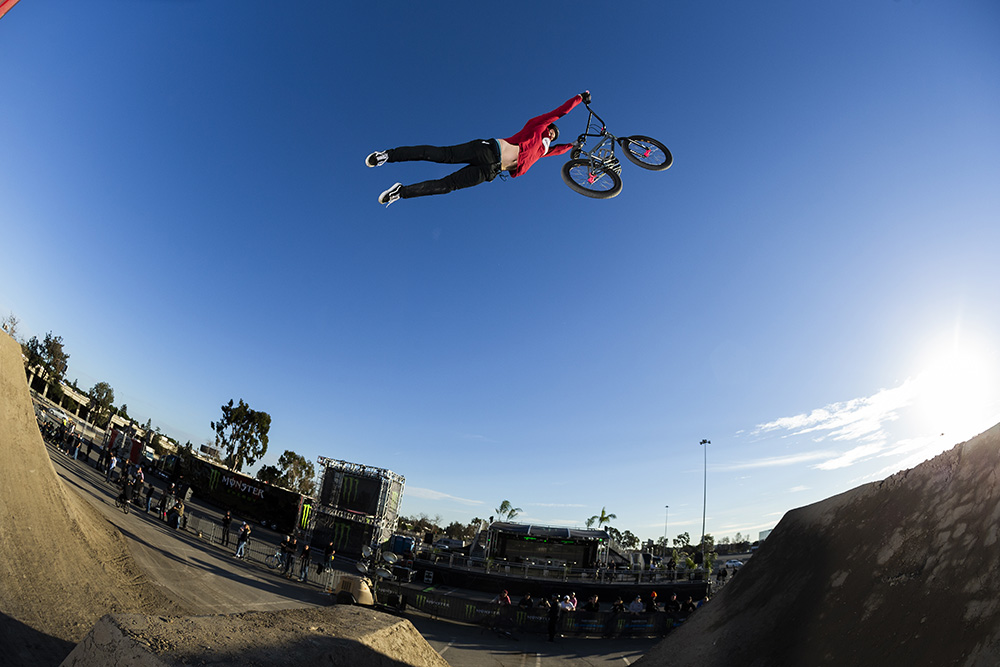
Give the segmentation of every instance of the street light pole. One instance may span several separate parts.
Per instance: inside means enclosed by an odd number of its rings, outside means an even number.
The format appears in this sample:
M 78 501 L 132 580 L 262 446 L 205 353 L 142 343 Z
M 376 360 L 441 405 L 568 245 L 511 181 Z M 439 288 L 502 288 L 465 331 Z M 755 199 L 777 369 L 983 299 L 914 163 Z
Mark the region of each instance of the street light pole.
M 703 496 L 703 522 L 701 542 L 702 550 L 702 567 L 706 567 L 705 539 L 706 529 L 707 494 L 707 445 L 712 443 L 708 440 L 703 438 L 699 444 L 704 447 L 704 473 Z
M 669 550 L 668 530 L 669 508 L 669 504 L 664 507 L 666 512 L 665 519 L 664 537 L 665 545 L 665 549 Z

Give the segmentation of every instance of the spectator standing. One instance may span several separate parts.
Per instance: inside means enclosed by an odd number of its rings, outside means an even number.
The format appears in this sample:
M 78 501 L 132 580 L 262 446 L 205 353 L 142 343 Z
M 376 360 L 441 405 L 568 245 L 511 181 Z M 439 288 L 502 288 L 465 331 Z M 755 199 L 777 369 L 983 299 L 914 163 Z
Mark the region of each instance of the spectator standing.
M 238 536 L 237 550 L 233 557 L 241 559 L 245 559 L 245 549 L 249 540 L 251 529 L 249 525 L 244 521 Z
M 311 560 L 310 549 L 310 545 L 304 544 L 299 558 L 300 564 L 299 581 L 304 582 L 307 580 L 308 570 Z
M 556 633 L 558 628 L 558 624 L 562 613 L 562 608 L 561 603 L 558 601 L 550 606 L 548 616 L 548 633 L 550 642 L 554 642 Z
M 297 537 L 289 536 L 287 540 L 283 545 L 283 573 L 285 577 L 290 579 L 292 575 L 291 570 L 293 561 L 298 548 Z
M 328 568 L 332 568 L 332 563 L 335 557 L 335 551 L 332 539 L 324 549 L 323 559 L 320 565 L 320 573 L 324 572 Z
M 111 483 L 111 479 L 115 468 L 117 464 L 117 457 L 112 453 L 110 457 L 106 474 L 106 482 Z
M 221 545 L 224 547 L 228 546 L 229 542 L 229 535 L 231 523 L 232 522 L 231 511 L 227 510 L 221 520 L 222 532 Z

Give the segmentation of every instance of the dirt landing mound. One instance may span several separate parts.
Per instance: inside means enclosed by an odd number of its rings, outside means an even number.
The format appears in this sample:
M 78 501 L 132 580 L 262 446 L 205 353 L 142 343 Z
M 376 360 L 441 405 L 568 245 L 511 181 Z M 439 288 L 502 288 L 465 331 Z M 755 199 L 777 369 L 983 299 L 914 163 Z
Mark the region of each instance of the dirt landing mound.
M 114 664 L 126 664 L 138 667 L 171 667 L 194 664 L 248 667 L 317 665 L 447 667 L 447 663 L 433 650 L 408 621 L 363 608 L 342 606 L 322 609 L 312 608 L 273 612 L 249 612 L 235 615 L 176 618 L 117 615 L 104 617 L 64 661 L 64 667 L 103 667 Z
M 639 665 L 767 667 L 797 665 L 1000 665 L 1000 570 L 998 566 L 1000 515 L 1000 425 L 913 469 L 786 514 L 757 554 L 719 595 L 635 664 Z
M 0 651 L 3 665 L 57 665 L 105 613 L 184 613 L 182 609 L 167 599 L 142 573 L 129 556 L 123 536 L 77 495 L 66 490 L 55 472 L 37 427 L 21 358 L 20 345 L 0 331 Z

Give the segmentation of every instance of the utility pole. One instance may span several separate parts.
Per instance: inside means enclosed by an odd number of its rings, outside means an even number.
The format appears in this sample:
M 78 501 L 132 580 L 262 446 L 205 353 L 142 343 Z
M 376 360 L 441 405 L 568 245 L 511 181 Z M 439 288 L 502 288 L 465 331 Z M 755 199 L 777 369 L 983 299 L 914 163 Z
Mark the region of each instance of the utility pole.
M 704 473 L 703 496 L 703 522 L 701 542 L 702 550 L 702 568 L 706 567 L 705 539 L 706 529 L 707 494 L 707 445 L 711 444 L 710 440 L 704 439 L 699 443 L 704 449 Z
M 664 537 L 665 545 L 665 549 L 669 551 L 668 527 L 669 511 L 669 504 L 664 507 L 666 512 L 665 519 Z

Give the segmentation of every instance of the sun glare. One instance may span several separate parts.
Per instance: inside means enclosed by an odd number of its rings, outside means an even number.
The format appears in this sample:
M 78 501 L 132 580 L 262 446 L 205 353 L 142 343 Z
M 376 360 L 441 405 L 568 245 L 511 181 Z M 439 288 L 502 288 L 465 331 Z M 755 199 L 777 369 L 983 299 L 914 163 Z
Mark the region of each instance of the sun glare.
M 957 340 L 942 351 L 940 347 L 930 359 L 918 379 L 918 390 L 915 405 L 918 411 L 920 421 L 929 431 L 946 436 L 949 442 L 956 442 L 967 439 L 995 425 L 1000 398 L 997 391 L 997 356 L 985 346 L 978 346 Z

